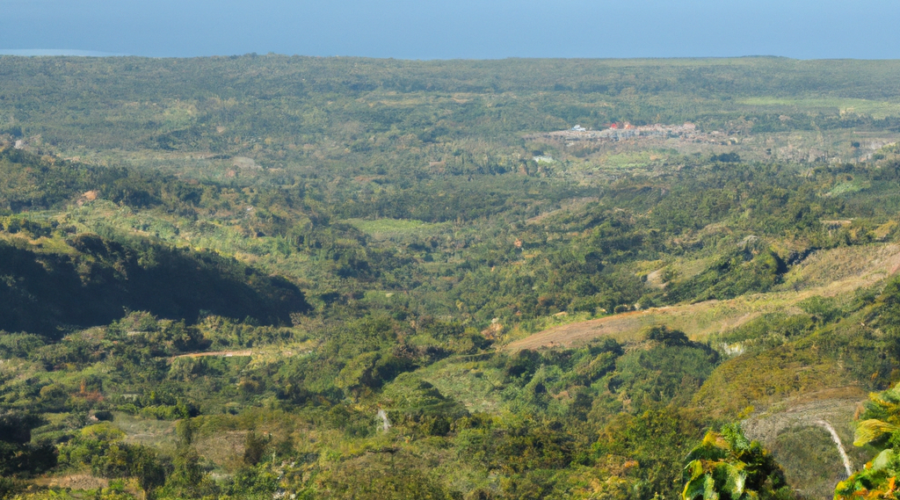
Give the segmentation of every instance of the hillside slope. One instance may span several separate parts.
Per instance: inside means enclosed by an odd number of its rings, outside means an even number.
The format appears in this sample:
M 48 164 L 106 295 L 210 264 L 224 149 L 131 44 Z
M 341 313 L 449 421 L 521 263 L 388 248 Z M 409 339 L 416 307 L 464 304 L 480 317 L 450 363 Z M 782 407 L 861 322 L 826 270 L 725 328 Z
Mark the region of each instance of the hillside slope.
M 900 431 L 853 446 L 855 429 L 896 429 L 900 373 L 900 64 L 896 61 L 795 61 L 786 59 L 413 61 L 266 56 L 184 59 L 0 58 L 0 499 L 209 499 L 684 500 L 701 498 L 779 500 L 833 498 L 835 482 L 848 474 L 833 438 L 841 440 L 855 478 L 882 473 L 865 463 L 900 440 Z M 857 415 L 888 423 L 861 425 Z
M 900 247 L 895 244 L 876 244 L 852 249 L 840 248 L 814 253 L 784 276 L 785 287 L 792 291 L 776 291 L 760 294 L 748 294 L 734 299 L 709 301 L 635 311 L 588 321 L 563 324 L 509 343 L 503 347 L 511 351 L 555 347 L 578 347 L 602 337 L 609 337 L 621 341 L 633 340 L 643 329 L 654 326 L 665 326 L 683 331 L 695 340 L 706 340 L 711 336 L 732 330 L 760 316 L 777 312 L 800 314 L 804 312 L 797 304 L 815 297 L 830 298 L 851 295 L 858 290 L 870 287 L 897 274 L 900 269 Z

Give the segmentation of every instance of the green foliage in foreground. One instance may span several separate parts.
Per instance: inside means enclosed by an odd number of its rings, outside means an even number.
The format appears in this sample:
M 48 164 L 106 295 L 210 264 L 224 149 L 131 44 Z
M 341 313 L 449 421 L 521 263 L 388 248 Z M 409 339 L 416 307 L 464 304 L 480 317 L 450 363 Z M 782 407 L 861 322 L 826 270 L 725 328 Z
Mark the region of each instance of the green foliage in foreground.
M 739 424 L 724 426 L 720 433 L 710 432 L 705 436 L 702 443 L 688 454 L 684 473 L 685 485 L 682 494 L 682 500 L 694 500 L 700 498 L 707 500 L 786 499 L 793 498 L 785 482 L 783 472 L 773 458 L 763 448 L 760 443 L 748 440 L 744 435 Z
M 865 410 L 860 416 L 856 433 L 855 446 L 871 446 L 880 451 L 873 460 L 865 465 L 865 468 L 838 484 L 835 491 L 835 500 L 842 500 L 855 498 L 876 499 L 893 499 L 900 498 L 897 481 L 900 476 L 900 454 L 897 449 L 900 444 L 900 384 L 886 391 L 871 394 Z

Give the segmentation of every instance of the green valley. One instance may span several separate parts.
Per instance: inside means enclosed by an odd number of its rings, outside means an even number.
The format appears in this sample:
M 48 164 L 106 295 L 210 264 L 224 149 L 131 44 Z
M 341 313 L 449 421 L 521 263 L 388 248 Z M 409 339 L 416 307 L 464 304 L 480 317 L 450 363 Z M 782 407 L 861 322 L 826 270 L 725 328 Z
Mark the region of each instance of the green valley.
M 191 59 L 0 57 L 0 498 L 499 499 L 711 499 L 897 498 L 900 356 L 900 64 L 896 61 L 801 61 L 779 58 L 623 60 L 414 61 L 248 55 Z

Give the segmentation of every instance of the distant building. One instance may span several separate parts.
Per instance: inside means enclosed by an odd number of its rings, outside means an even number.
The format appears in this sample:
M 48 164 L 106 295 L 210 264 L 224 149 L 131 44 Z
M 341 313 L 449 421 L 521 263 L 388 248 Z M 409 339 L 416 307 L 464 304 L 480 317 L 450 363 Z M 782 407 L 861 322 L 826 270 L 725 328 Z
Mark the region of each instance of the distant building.
M 680 138 L 684 140 L 711 140 L 707 135 L 722 135 L 721 132 L 712 132 L 708 134 L 700 134 L 695 124 L 687 122 L 682 125 L 667 125 L 657 124 L 637 126 L 629 122 L 614 122 L 608 124 L 604 130 L 587 130 L 579 125 L 567 130 L 549 133 L 547 136 L 573 141 L 600 140 L 618 141 L 641 137 L 648 138 L 654 137 L 661 138 Z M 532 159 L 539 163 L 549 159 L 538 155 Z M 715 142 L 721 142 L 721 139 L 716 138 Z

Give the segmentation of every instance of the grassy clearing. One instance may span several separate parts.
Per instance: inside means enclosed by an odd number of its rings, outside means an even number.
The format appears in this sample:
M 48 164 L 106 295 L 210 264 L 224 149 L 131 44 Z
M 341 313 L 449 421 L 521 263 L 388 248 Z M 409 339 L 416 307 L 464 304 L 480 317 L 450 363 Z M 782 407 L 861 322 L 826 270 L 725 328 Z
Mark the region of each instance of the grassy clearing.
M 377 239 L 389 239 L 393 237 L 398 237 L 414 235 L 423 236 L 434 234 L 448 227 L 450 223 L 428 223 L 416 220 L 383 218 L 371 220 L 365 219 L 348 219 L 343 222 L 351 225 L 370 236 Z
M 845 194 L 849 194 L 861 191 L 870 187 L 871 187 L 870 183 L 853 181 L 851 182 L 846 182 L 838 184 L 830 191 L 827 194 L 827 196 L 839 196 Z
M 900 246 L 891 244 L 839 248 L 825 252 L 818 252 L 810 256 L 785 275 L 783 283 L 775 290 L 796 290 L 828 287 L 833 290 L 832 294 L 836 295 L 842 291 L 848 291 L 885 278 L 900 270 Z
M 646 167 L 651 165 L 656 162 L 667 159 L 667 155 L 653 150 L 644 150 L 642 151 L 626 152 L 615 154 L 610 154 L 600 159 L 600 162 L 603 167 L 617 169 L 626 169 Z
M 116 412 L 115 415 L 114 426 L 123 431 L 126 435 L 125 442 L 132 444 L 139 444 L 162 449 L 174 449 L 176 440 L 175 426 L 175 422 L 160 420 L 142 418 L 130 415 L 126 413 Z
M 436 387 L 445 396 L 461 403 L 471 412 L 497 413 L 501 405 L 500 397 L 496 388 L 503 385 L 503 375 L 497 369 L 485 369 L 476 362 L 470 362 L 465 358 L 453 358 L 429 367 L 423 371 L 422 378 Z

